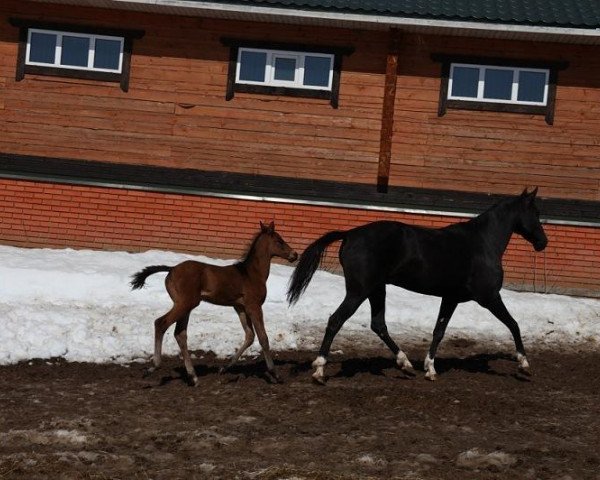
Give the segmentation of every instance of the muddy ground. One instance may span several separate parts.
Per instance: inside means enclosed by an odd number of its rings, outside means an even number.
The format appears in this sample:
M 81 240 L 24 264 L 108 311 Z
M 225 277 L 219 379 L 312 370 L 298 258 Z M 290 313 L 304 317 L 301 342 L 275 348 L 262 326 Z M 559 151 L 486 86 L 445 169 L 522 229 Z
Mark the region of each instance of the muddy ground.
M 263 374 L 264 364 L 260 359 L 246 358 L 231 374 L 217 375 L 220 362 L 197 351 L 195 361 L 202 385 L 196 389 L 186 385 L 179 358 L 167 358 L 163 369 L 144 379 L 144 364 L 104 365 L 39 360 L 0 368 L 0 479 L 155 479 L 255 479 L 259 480 L 358 479 L 410 479 L 414 480 L 505 479 L 600 480 L 600 352 L 531 351 L 529 356 L 535 376 L 530 379 L 516 375 L 516 363 L 508 353 L 476 352 L 470 345 L 446 344 L 436 364 L 440 378 L 436 383 L 426 381 L 420 371 L 416 378 L 406 378 L 382 350 L 359 351 L 348 348 L 333 356 L 328 366 L 329 382 L 324 388 L 310 382 L 312 352 L 276 352 L 277 366 L 286 383 L 271 385 Z M 422 367 L 423 345 L 406 348 L 416 368 Z

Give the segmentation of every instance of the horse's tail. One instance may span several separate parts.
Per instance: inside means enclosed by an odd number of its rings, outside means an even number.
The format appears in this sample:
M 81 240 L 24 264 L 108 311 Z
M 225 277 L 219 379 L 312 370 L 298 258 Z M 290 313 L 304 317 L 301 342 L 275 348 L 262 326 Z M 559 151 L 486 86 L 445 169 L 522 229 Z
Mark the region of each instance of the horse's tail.
M 140 271 L 133 275 L 130 283 L 132 290 L 142 288 L 144 285 L 147 277 L 158 272 L 166 271 L 169 272 L 171 271 L 172 267 L 167 266 L 163 265 L 159 265 L 155 266 L 149 266 Z
M 316 240 L 304 250 L 290 280 L 287 295 L 287 300 L 290 305 L 295 304 L 309 284 L 316 270 L 319 266 L 326 248 L 335 241 L 344 239 L 346 235 L 347 231 L 331 231 Z

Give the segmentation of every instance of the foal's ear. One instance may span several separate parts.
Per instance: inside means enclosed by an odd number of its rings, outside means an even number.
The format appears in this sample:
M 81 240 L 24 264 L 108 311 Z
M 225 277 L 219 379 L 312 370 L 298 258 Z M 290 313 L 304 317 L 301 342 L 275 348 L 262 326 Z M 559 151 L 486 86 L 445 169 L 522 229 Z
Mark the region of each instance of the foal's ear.
M 262 223 L 264 222 L 260 221 L 260 223 L 261 231 L 264 233 L 270 233 L 274 232 L 274 231 L 275 225 L 274 227 L 274 222 L 270 222 L 269 226 Z

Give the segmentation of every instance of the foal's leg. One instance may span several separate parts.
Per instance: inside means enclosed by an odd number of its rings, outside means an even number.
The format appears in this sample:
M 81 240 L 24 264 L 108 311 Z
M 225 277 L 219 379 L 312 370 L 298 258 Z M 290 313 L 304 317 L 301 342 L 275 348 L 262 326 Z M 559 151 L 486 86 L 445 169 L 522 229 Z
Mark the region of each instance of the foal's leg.
M 412 373 L 413 367 L 406 355 L 397 345 L 389 335 L 385 321 L 385 308 L 386 288 L 384 284 L 369 296 L 369 300 L 371 307 L 371 328 L 388 347 L 396 357 L 396 361 L 399 367 L 404 370 Z
M 325 384 L 324 375 L 324 367 L 327 362 L 326 358 L 329 353 L 331 345 L 335 336 L 339 331 L 346 320 L 352 316 L 365 299 L 365 297 L 359 296 L 351 296 L 347 293 L 345 298 L 335 312 L 329 318 L 325 333 L 318 356 L 312 364 L 315 371 L 312 376 L 313 380 L 320 384 Z
M 223 373 L 234 365 L 247 348 L 251 346 L 255 338 L 255 334 L 245 312 L 239 308 L 235 308 L 240 320 L 245 333 L 245 338 L 242 344 L 232 357 L 227 365 L 221 368 L 218 373 L 222 374 Z
M 519 327 L 517 323 L 507 310 L 499 293 L 490 302 L 483 305 L 485 307 L 504 324 L 509 328 L 514 340 L 517 353 L 517 360 L 519 363 L 519 371 L 530 376 L 530 368 L 522 341 Z
M 270 347 L 268 337 L 264 325 L 262 308 L 259 306 L 257 307 L 247 307 L 246 312 L 249 316 L 257 336 L 263 352 L 267 367 L 268 372 L 277 382 L 281 383 L 282 381 L 275 370 L 270 351 Z
M 438 377 L 434 367 L 434 361 L 438 346 L 444 336 L 446 328 L 457 306 L 456 302 L 443 297 L 433 334 L 432 342 L 424 362 L 424 368 L 426 372 L 425 377 L 426 378 L 433 381 Z
M 155 326 L 155 340 L 153 361 L 154 367 L 147 370 L 151 372 L 159 368 L 161 363 L 162 355 L 162 344 L 164 335 L 167 329 L 180 318 L 183 313 L 184 313 L 178 305 L 174 305 L 169 312 L 155 320 L 154 324 Z
M 190 314 L 189 310 L 185 315 L 178 320 L 175 329 L 174 336 L 180 348 L 186 370 L 194 386 L 198 386 L 198 380 L 187 346 L 187 328 Z

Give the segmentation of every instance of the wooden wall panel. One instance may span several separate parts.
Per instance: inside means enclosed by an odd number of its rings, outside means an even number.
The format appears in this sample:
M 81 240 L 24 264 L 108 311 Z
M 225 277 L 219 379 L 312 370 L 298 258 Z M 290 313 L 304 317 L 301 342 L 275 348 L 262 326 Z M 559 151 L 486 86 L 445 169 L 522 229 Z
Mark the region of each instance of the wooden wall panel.
M 0 5 L 0 152 L 262 174 L 356 182 L 376 185 L 386 62 L 389 39 L 387 33 L 180 17 L 45 4 L 14 0 L 4 0 Z M 596 47 L 404 34 L 401 38 L 389 185 L 512 194 L 526 186 L 539 185 L 541 196 L 600 201 L 600 59 Z M 430 59 L 431 53 L 496 56 L 569 61 L 569 69 L 560 72 L 554 126 L 547 125 L 542 116 L 449 110 L 444 117 L 437 116 L 441 66 Z M 145 30 L 145 36 L 134 43 L 129 93 L 122 92 L 117 84 L 29 75 L 22 82 L 14 82 L 18 32 L 6 19 L 11 16 Z M 300 43 L 352 46 L 356 51 L 343 60 L 339 110 L 322 100 L 237 93 L 232 101 L 225 101 L 229 50 L 220 43 L 221 36 Z
M 537 44 L 511 41 L 491 40 L 413 35 L 406 36 L 402 48 L 395 112 L 391 184 L 430 188 L 439 188 L 443 185 L 450 189 L 496 193 L 516 193 L 526 186 L 539 186 L 541 195 L 549 197 L 600 200 L 600 74 L 600 59 L 597 54 L 597 47 L 559 44 Z M 441 66 L 430 59 L 432 53 L 540 60 L 569 61 L 569 68 L 559 72 L 554 125 L 546 125 L 543 116 L 509 113 L 450 110 L 442 117 L 437 116 Z
M 7 86 L 0 96 L 5 105 L 0 118 L 0 126 L 5 134 L 0 139 L 0 152 L 119 162 L 289 176 L 312 177 L 369 183 L 376 174 L 383 82 L 378 71 L 384 63 L 386 35 L 374 34 L 364 41 L 358 32 L 288 26 L 277 26 L 173 16 L 168 22 L 156 15 L 47 5 L 9 0 L 0 6 L 0 13 L 5 19 L 11 16 L 34 18 L 44 15 L 44 20 L 114 26 L 114 18 L 119 18 L 118 27 L 145 29 L 145 38 L 134 42 L 129 93 L 123 93 L 115 84 L 28 75 L 22 82 L 14 82 L 17 30 L 4 21 L 0 28 L 0 73 Z M 353 56 L 345 58 L 339 110 L 332 109 L 328 101 L 263 95 L 238 94 L 229 102 L 225 100 L 229 49 L 219 43 L 222 36 L 240 36 L 241 31 L 244 38 L 269 39 L 279 42 L 361 46 Z

